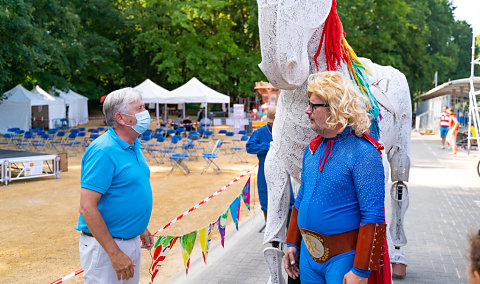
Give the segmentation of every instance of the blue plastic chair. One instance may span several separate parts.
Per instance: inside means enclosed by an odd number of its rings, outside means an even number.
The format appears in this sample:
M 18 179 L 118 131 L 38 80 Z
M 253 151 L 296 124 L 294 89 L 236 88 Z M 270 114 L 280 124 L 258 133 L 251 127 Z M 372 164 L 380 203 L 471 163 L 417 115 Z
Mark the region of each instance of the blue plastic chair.
M 220 148 L 222 144 L 222 139 L 218 139 L 214 147 L 211 152 L 204 152 L 202 155 L 206 163 L 204 169 L 203 169 L 201 174 L 203 174 L 211 167 L 218 175 L 222 172 L 220 168 L 215 162 L 214 160 L 219 157 L 217 153 Z

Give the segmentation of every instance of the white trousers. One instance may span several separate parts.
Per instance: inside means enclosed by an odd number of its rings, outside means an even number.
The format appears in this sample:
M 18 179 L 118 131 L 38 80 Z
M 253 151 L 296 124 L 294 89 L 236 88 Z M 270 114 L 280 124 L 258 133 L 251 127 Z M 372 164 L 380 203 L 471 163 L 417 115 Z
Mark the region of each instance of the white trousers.
M 121 251 L 127 255 L 136 265 L 134 268 L 134 277 L 127 280 L 117 280 L 117 275 L 112 266 L 109 256 L 103 248 L 95 238 L 81 234 L 79 244 L 79 249 L 81 265 L 84 271 L 84 284 L 107 284 L 111 283 L 132 284 L 138 284 L 140 276 L 140 265 L 141 257 L 139 236 L 128 240 L 114 239 Z

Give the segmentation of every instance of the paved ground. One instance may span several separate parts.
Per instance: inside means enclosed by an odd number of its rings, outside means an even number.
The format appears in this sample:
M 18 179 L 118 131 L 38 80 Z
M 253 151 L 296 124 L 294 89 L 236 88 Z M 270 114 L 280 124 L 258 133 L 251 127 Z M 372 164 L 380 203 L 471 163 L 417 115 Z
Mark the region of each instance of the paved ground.
M 476 172 L 476 166 L 479 158 L 461 151 L 455 156 L 449 155 L 447 150 L 441 150 L 439 140 L 432 136 L 422 136 L 412 133 L 412 159 L 409 185 L 410 195 L 410 206 L 406 216 L 406 227 L 408 242 L 405 251 L 410 263 L 407 269 L 407 277 L 402 280 L 395 280 L 394 283 L 467 283 L 467 233 L 480 229 L 480 179 Z M 192 263 L 188 277 L 183 272 L 170 279 L 169 283 L 265 283 L 268 279 L 268 271 L 263 258 L 263 234 L 257 232 L 263 227 L 263 216 L 258 214 L 241 226 L 239 231 L 227 236 L 225 248 L 215 246 L 208 255 L 208 265 L 203 264 L 203 259 L 198 259 Z

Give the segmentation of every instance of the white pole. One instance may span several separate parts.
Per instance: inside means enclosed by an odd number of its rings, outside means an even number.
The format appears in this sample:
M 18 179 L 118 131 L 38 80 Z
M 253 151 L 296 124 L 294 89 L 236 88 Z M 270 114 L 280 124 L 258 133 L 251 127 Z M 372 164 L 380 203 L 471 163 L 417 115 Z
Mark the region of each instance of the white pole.
M 185 102 L 184 104 L 183 102 L 183 119 L 185 120 L 186 106 Z
M 159 118 L 159 104 L 157 101 L 156 106 L 156 115 L 157 129 L 160 125 Z
M 164 104 L 164 121 L 166 124 L 167 120 L 167 104 Z
M 475 93 L 473 79 L 474 81 L 474 68 L 475 64 L 480 64 L 480 60 L 475 60 L 475 33 L 473 33 L 472 38 L 471 66 L 470 87 L 469 98 L 470 102 L 469 107 L 469 117 L 468 128 L 467 149 L 470 150 L 471 128 L 471 121 L 473 118 L 473 123 L 475 130 L 477 145 L 478 150 L 480 151 L 480 139 L 479 126 L 480 118 L 479 118 L 477 102 Z

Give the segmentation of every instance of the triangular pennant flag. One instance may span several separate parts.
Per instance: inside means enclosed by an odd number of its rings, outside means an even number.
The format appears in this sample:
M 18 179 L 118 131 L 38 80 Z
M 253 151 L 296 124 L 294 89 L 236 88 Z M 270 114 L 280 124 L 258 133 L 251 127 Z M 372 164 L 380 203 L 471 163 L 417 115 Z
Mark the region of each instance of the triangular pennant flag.
M 153 262 L 151 267 L 150 269 L 152 274 L 151 281 L 153 282 L 154 279 L 166 256 L 175 243 L 178 238 L 179 237 L 173 236 L 160 236 L 154 246 Z
M 203 228 L 198 231 L 199 237 L 199 241 L 201 245 L 203 258 L 204 259 L 204 263 L 207 264 L 206 260 L 210 244 L 211 239 L 217 222 L 214 222 Z
M 240 196 L 237 196 L 234 201 L 230 204 L 230 211 L 233 221 L 235 224 L 235 225 L 238 232 L 239 209 L 240 211 Z
M 193 249 L 196 238 L 198 232 L 197 230 L 195 231 L 181 236 L 181 247 L 184 264 L 186 270 L 186 274 L 188 274 L 188 271 L 190 263 L 190 255 Z
M 229 208 L 227 208 L 220 216 L 218 220 L 218 228 L 221 238 L 221 242 L 223 248 L 224 246 L 225 231 L 229 209 Z
M 250 176 L 246 183 L 242 191 L 242 198 L 246 207 L 250 212 Z

